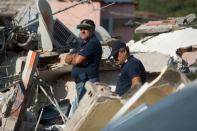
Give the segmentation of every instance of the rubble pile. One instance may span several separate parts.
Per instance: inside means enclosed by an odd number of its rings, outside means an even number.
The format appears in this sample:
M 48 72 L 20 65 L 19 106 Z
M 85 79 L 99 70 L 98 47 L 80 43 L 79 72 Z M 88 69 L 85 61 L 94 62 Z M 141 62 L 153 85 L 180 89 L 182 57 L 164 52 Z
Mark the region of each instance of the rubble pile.
M 189 14 L 189 15 L 182 17 L 173 18 L 169 18 L 165 20 L 155 21 L 150 21 L 147 23 L 143 24 L 137 28 L 135 29 L 136 33 L 147 34 L 148 34 L 148 36 L 136 42 L 132 40 L 131 41 L 127 43 L 127 45 L 130 49 L 130 51 L 140 59 L 142 59 L 142 63 L 148 66 L 146 68 L 148 72 L 158 72 L 157 68 L 150 68 L 152 63 L 158 63 L 157 66 L 161 68 L 165 65 L 169 64 L 170 63 L 176 65 L 177 69 L 183 72 L 188 73 L 190 68 L 190 70 L 194 70 L 193 69 L 192 65 L 195 65 L 196 61 L 196 56 L 197 58 L 195 51 L 196 51 L 197 39 L 196 37 L 197 33 L 197 29 L 188 26 L 196 19 L 196 14 Z M 139 56 L 136 54 L 141 54 L 139 53 L 143 53 L 144 56 Z M 154 57 L 153 57 L 148 54 L 152 53 Z M 143 59 L 150 58 L 148 61 Z M 150 62 L 151 60 L 150 64 L 147 64 L 149 60 Z M 160 55 L 156 54 L 158 53 L 162 53 Z M 164 62 L 164 65 L 160 64 Z M 167 59 L 163 58 L 166 57 Z M 163 57 L 160 56 L 163 55 Z
M 150 28 L 138 27 L 137 32 L 148 32 L 153 36 L 149 36 L 137 42 L 131 41 L 127 43 L 131 53 L 141 60 L 146 69 L 148 77 L 148 81 L 135 92 L 130 93 L 125 97 L 118 97 L 112 90 L 116 83 L 116 79 L 119 72 L 120 67 L 116 65 L 108 59 L 110 52 L 110 47 L 116 39 L 112 38 L 106 30 L 99 26 L 96 29 L 96 34 L 102 44 L 103 54 L 101 62 L 100 83 L 93 84 L 87 82 L 85 85 L 87 92 L 79 104 L 75 112 L 71 112 L 75 105 L 74 101 L 76 92 L 74 82 L 70 75 L 72 65 L 61 64 L 59 58 L 62 54 L 70 52 L 80 42 L 76 30 L 71 31 L 57 19 L 55 18 L 47 1 L 43 0 L 37 0 L 37 11 L 32 12 L 25 7 L 25 12 L 21 11 L 14 19 L 11 27 L 0 27 L 0 93 L 1 125 L 0 130 L 9 130 L 18 131 L 26 130 L 31 131 L 36 130 L 40 131 L 55 130 L 61 131 L 100 130 L 106 125 L 116 113 L 130 98 L 135 100 L 134 105 L 127 112 L 140 107 L 145 103 L 147 108 L 153 105 L 161 99 L 182 89 L 189 81 L 182 73 L 177 70 L 179 59 L 182 58 L 189 67 L 196 63 L 197 39 L 197 30 L 193 28 L 179 28 L 191 22 L 196 16 L 192 14 L 187 16 L 160 22 L 151 22 L 145 25 L 150 27 Z M 24 17 L 26 20 L 21 20 L 23 15 L 34 14 L 35 12 L 36 16 L 30 18 Z M 177 27 L 175 31 L 167 28 L 173 24 Z M 79 4 L 90 1 L 85 0 L 71 6 L 73 7 Z M 158 28 L 154 31 L 150 29 L 155 27 L 155 23 Z M 161 34 L 153 35 L 151 34 L 156 32 Z M 161 29 L 156 30 L 164 24 Z M 182 67 L 185 66 L 181 60 Z M 145 91 L 142 94 L 141 90 Z M 27 20 L 29 22 L 24 24 Z M 138 95 L 140 91 L 141 95 Z

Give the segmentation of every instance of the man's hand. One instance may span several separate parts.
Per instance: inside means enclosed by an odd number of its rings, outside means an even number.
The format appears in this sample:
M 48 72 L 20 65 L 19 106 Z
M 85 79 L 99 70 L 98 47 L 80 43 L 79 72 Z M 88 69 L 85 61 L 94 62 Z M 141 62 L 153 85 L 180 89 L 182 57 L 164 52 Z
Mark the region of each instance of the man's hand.
M 63 64 L 67 63 L 68 64 L 77 65 L 85 61 L 86 61 L 86 57 L 81 55 L 76 54 L 72 54 L 66 53 L 64 54 L 62 54 L 58 57 L 60 57 L 60 62 Z

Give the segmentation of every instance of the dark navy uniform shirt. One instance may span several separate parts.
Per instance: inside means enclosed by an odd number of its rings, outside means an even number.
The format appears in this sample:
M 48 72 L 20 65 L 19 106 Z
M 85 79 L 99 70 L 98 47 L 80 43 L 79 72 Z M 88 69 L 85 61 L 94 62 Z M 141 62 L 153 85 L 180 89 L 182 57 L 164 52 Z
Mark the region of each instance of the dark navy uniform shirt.
M 82 42 L 77 49 L 74 50 L 73 53 L 78 53 L 78 54 L 86 57 L 87 59 L 86 61 L 78 65 L 74 65 L 72 69 L 72 77 L 75 78 L 76 82 L 86 81 L 87 79 L 94 78 L 98 78 L 99 76 L 99 64 L 101 59 L 102 53 L 102 49 L 101 45 L 99 41 L 94 34 L 93 36 L 89 38 L 90 39 L 86 41 L 88 42 Z
M 140 60 L 137 60 L 139 59 L 132 57 L 134 56 L 129 56 L 129 58 L 128 58 L 126 63 L 122 65 L 122 67 L 120 73 L 118 77 L 118 79 L 116 87 L 116 93 L 120 95 L 120 96 L 127 92 L 131 87 L 132 83 L 131 82 L 133 81 L 131 81 L 133 77 L 141 77 L 142 83 L 144 83 L 146 79 L 146 72 L 144 67 Z

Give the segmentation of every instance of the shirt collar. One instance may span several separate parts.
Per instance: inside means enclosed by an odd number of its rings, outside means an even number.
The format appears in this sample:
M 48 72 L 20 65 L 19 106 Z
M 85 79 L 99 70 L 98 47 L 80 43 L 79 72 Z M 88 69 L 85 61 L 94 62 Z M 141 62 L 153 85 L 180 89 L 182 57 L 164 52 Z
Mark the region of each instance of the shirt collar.
M 125 65 L 128 61 L 128 58 L 124 61 Z
M 124 62 L 121 67 L 123 67 L 133 56 L 134 55 L 129 55 L 128 57 Z
M 125 65 L 133 56 L 134 55 L 129 55 L 128 58 L 124 61 Z

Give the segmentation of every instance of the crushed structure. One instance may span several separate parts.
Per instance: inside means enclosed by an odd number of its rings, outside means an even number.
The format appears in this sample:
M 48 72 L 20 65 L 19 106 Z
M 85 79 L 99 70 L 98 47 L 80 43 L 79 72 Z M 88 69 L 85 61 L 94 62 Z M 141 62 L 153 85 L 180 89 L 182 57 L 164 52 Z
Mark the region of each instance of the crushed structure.
M 14 19 L 12 24 L 8 29 L 6 26 L 0 27 L 0 92 L 1 125 L 0 130 L 11 130 L 16 131 L 29 130 L 27 131 L 39 130 L 82 131 L 102 130 L 108 122 L 114 122 L 113 120 L 121 117 L 115 114 L 123 108 L 126 102 L 133 102 L 127 110 L 123 114 L 129 115 L 134 110 L 138 112 L 144 107 L 148 110 L 159 101 L 165 97 L 181 90 L 190 82 L 184 74 L 177 70 L 171 57 L 177 57 L 176 52 L 181 52 L 181 57 L 192 64 L 196 58 L 195 56 L 192 60 L 187 60 L 188 50 L 184 51 L 176 51 L 187 46 L 192 46 L 192 50 L 196 50 L 195 45 L 197 42 L 196 36 L 197 30 L 192 28 L 187 28 L 168 33 L 164 33 L 157 36 L 145 38 L 137 42 L 126 43 L 132 53 L 143 62 L 147 71 L 148 79 L 146 83 L 136 91 L 130 92 L 123 97 L 119 97 L 114 93 L 112 88 L 116 83 L 116 76 L 118 75 L 120 67 L 114 66 L 114 63 L 108 59 L 110 51 L 110 47 L 116 39 L 112 38 L 104 28 L 98 26 L 96 29 L 96 34 L 102 44 L 103 51 L 104 51 L 101 62 L 100 81 L 103 82 L 94 84 L 87 82 L 85 85 L 87 92 L 80 102 L 76 112 L 70 112 L 74 105 L 72 102 L 76 93 L 73 80 L 70 75 L 72 66 L 60 64 L 59 56 L 64 53 L 68 53 L 73 48 L 80 42 L 77 36 L 78 30 L 69 30 L 61 21 L 54 17 L 48 2 L 45 0 L 39 0 L 36 2 L 37 10 L 33 11 L 26 8 L 25 11 L 20 11 Z M 182 18 L 190 22 L 190 18 L 195 18 L 192 16 Z M 90 1 L 85 0 L 71 6 L 76 6 L 79 4 Z M 32 14 L 32 17 L 21 17 L 28 14 Z

